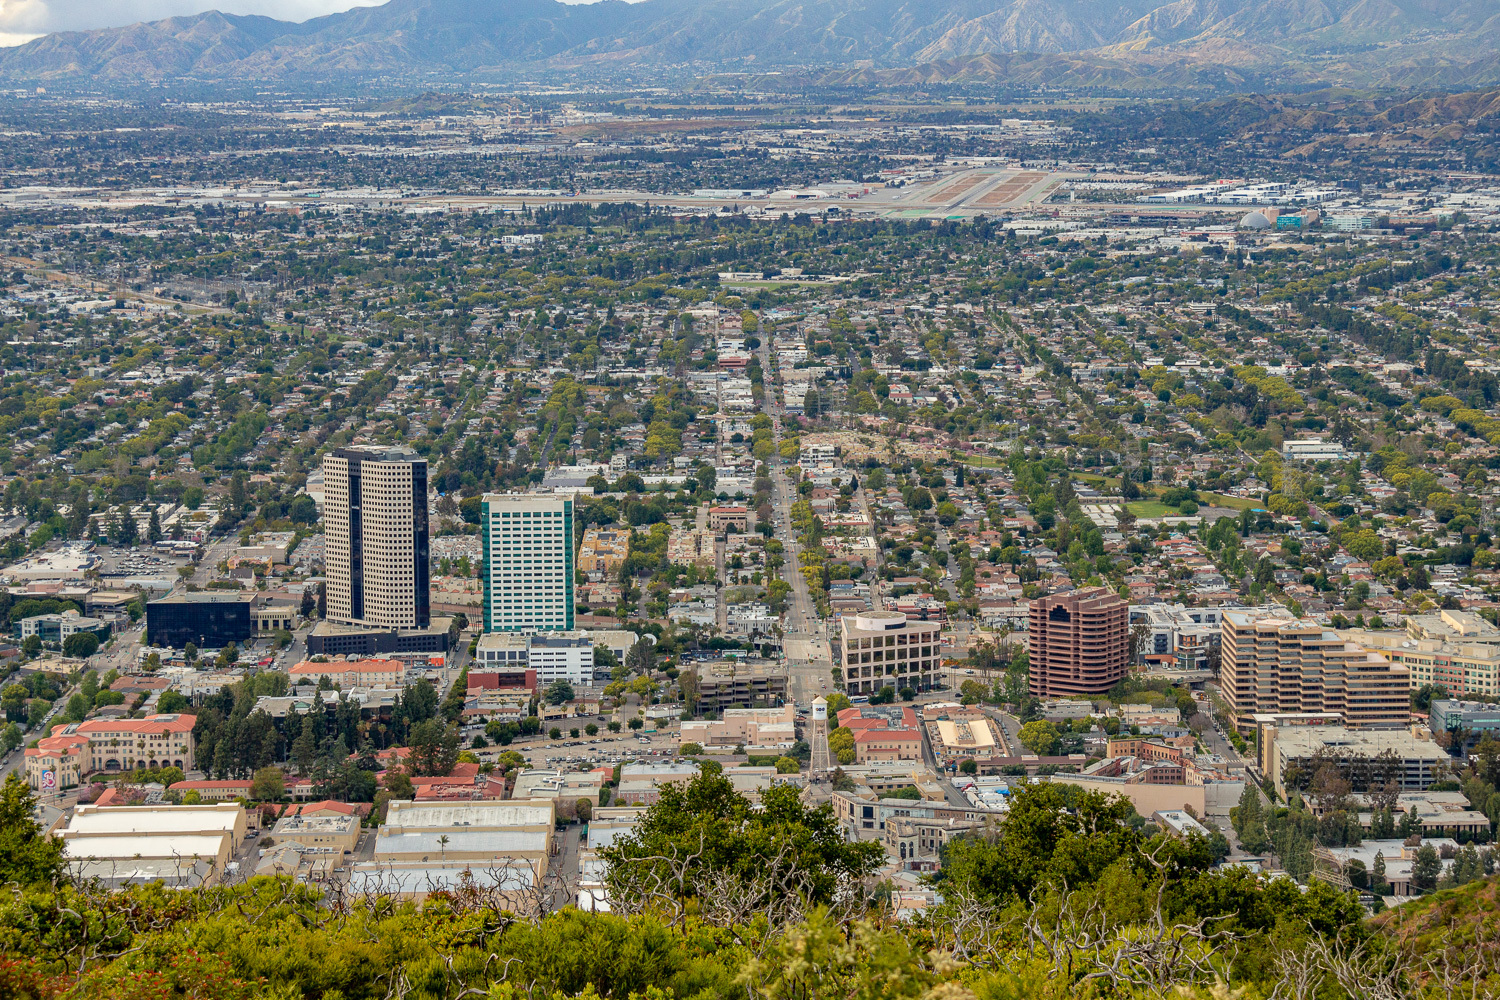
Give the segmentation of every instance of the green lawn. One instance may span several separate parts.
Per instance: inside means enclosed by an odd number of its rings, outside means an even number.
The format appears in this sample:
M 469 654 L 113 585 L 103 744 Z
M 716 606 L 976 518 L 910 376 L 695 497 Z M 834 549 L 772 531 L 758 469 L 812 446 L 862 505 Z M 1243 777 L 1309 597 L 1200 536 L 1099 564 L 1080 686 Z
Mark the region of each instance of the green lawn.
M 1199 491 L 1199 495 L 1201 499 L 1201 505 L 1205 505 L 1231 508 L 1237 510 L 1249 509 L 1258 505 L 1257 501 L 1248 499 L 1209 492 Z
M 1138 518 L 1157 518 L 1165 516 L 1176 516 L 1179 511 L 1159 501 L 1136 501 L 1126 504 L 1127 508 Z

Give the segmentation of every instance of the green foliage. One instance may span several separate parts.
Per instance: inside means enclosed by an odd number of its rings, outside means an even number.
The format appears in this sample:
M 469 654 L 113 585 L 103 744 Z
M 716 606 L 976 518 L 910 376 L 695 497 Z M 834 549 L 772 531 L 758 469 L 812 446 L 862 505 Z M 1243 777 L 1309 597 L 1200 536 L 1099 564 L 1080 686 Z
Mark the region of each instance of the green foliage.
M 12 771 L 0 787 L 0 883 L 15 882 L 21 885 L 50 882 L 59 877 L 64 869 L 62 841 L 43 836 L 33 817 L 35 798 L 19 775 Z
M 828 804 L 811 810 L 801 800 L 800 790 L 790 785 L 775 786 L 763 792 L 759 809 L 736 790 L 717 765 L 710 763 L 687 785 L 662 785 L 660 801 L 650 808 L 631 836 L 619 839 L 599 852 L 607 867 L 605 880 L 614 899 L 627 900 L 639 896 L 646 886 L 665 880 L 683 897 L 695 896 L 705 882 L 720 884 L 752 883 L 769 870 L 801 885 L 812 903 L 831 903 L 840 889 L 871 874 L 884 858 L 879 843 L 846 841 Z M 691 859 L 684 870 L 675 869 L 670 859 Z

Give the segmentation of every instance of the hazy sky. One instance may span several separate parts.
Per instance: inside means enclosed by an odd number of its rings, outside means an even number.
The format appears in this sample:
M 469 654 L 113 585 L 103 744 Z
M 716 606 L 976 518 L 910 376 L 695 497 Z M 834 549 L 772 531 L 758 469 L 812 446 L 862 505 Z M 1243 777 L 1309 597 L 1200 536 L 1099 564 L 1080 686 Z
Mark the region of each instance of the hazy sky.
M 111 27 L 216 9 L 229 13 L 266 15 L 280 19 L 298 21 L 359 6 L 374 6 L 385 0 L 0 0 L 0 45 L 17 44 L 37 35 L 53 32 Z

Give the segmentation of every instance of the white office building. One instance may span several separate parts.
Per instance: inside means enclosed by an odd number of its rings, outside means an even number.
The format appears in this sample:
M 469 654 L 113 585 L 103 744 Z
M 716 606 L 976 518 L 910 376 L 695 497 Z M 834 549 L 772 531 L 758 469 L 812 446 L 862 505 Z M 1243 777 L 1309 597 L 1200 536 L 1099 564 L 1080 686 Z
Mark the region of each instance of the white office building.
M 547 494 L 485 494 L 481 507 L 481 535 L 484 559 L 483 617 L 485 631 L 569 631 L 575 627 L 574 581 L 575 577 L 574 501 L 569 497 Z
M 1318 438 L 1291 440 L 1284 441 L 1281 451 L 1284 459 L 1300 461 L 1344 460 L 1349 456 L 1343 445 L 1336 441 L 1328 441 Z
M 594 636 L 590 633 L 561 634 L 550 632 L 523 634 L 502 631 L 484 634 L 478 639 L 474 659 L 474 670 L 516 671 L 529 669 L 537 671 L 538 682 L 544 686 L 559 679 L 574 685 L 587 686 L 593 683 L 594 657 Z

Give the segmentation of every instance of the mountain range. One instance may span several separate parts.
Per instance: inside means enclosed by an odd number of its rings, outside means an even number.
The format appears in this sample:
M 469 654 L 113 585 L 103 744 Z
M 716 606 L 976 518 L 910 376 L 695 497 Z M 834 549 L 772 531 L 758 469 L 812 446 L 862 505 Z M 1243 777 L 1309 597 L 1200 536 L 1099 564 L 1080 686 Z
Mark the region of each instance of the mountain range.
M 170 82 L 347 81 L 375 78 L 479 77 L 563 70 L 642 73 L 673 66 L 698 74 L 792 70 L 823 82 L 854 85 L 986 81 L 1055 86 L 1239 88 L 1327 83 L 1354 86 L 1458 86 L 1500 82 L 1500 0 L 901 0 L 610 0 L 578 7 L 547 0 L 391 0 L 387 3 L 297 23 L 212 12 L 105 30 L 57 33 L 0 52 L 0 77 L 15 81 L 75 81 L 108 85 Z

